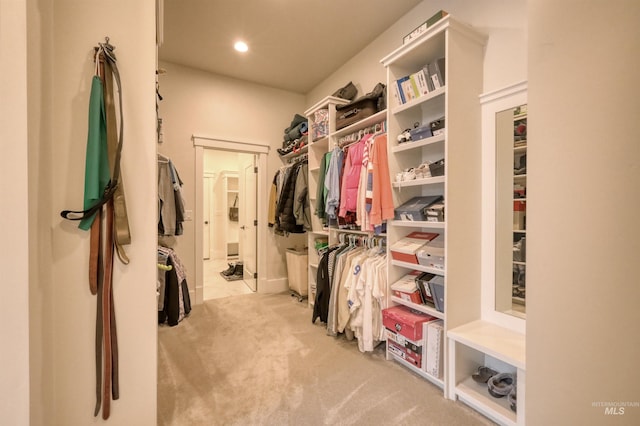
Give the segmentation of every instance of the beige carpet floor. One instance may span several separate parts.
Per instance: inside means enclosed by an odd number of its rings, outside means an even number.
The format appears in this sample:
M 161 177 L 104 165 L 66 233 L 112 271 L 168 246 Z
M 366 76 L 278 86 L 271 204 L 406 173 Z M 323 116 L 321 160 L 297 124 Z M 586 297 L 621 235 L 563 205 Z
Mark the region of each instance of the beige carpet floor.
M 324 326 L 311 323 L 311 310 L 287 294 L 266 295 L 250 294 L 206 301 L 203 305 L 195 306 L 189 317 L 174 327 L 159 327 L 158 426 L 238 425 L 489 425 L 493 423 L 461 403 L 444 399 L 442 390 L 394 362 L 385 360 L 383 344 L 374 353 L 364 354 L 358 351 L 357 342 L 328 336 Z

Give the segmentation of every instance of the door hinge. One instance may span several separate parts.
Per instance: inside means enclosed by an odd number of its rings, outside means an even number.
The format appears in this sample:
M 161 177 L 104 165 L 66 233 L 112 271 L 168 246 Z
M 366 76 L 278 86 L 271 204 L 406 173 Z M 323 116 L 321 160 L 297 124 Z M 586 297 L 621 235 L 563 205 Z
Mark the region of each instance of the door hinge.
M 258 166 L 254 167 L 254 173 L 258 173 L 258 167 L 256 167 Z
M 258 277 L 258 276 L 257 272 L 254 272 L 253 277 L 255 279 L 259 278 Z
M 256 220 L 253 221 L 254 226 L 257 226 L 258 225 L 258 221 Z

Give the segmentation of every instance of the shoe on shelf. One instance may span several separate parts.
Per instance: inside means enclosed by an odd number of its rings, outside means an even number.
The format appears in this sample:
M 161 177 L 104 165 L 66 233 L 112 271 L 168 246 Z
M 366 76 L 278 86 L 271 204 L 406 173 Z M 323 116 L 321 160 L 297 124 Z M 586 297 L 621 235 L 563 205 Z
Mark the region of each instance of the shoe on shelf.
M 511 391 L 507 396 L 508 402 L 510 403 L 510 407 L 513 412 L 517 412 L 517 387 L 515 386 L 514 385 Z
M 415 168 L 409 168 L 403 172 L 402 180 L 405 181 L 415 180 L 416 178 Z
M 497 398 L 501 398 L 508 395 L 513 389 L 516 385 L 516 379 L 514 374 L 508 373 L 500 373 L 493 376 L 489 379 L 487 383 L 488 387 L 488 391 L 493 397 Z
M 416 167 L 415 170 L 416 179 L 421 179 L 428 178 L 432 177 L 431 172 L 429 166 L 430 162 L 425 162 Z
M 497 374 L 498 374 L 498 372 L 491 369 L 491 368 L 483 366 L 480 366 L 477 371 L 477 372 L 472 375 L 473 380 L 479 383 L 487 383 L 489 379 Z

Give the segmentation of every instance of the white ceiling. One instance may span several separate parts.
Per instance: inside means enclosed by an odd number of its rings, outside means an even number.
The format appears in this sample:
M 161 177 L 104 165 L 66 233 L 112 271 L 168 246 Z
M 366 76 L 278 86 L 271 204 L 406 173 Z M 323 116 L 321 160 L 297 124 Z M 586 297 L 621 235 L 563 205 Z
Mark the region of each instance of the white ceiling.
M 159 50 L 159 59 L 268 86 L 305 94 L 361 50 L 422 0 L 164 0 L 164 42 Z M 249 53 L 239 54 L 233 50 L 233 42 L 241 37 L 249 44 Z

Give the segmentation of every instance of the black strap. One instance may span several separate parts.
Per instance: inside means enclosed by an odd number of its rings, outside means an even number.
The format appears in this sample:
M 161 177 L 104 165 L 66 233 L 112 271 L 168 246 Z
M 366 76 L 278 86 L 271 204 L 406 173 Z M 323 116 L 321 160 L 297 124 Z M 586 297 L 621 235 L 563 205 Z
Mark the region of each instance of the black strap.
M 116 189 L 117 183 L 114 186 L 110 180 L 105 189 L 102 197 L 96 204 L 89 208 L 85 210 L 76 211 L 70 210 L 64 210 L 59 214 L 64 218 L 70 220 L 81 220 L 93 216 L 96 212 L 100 210 L 105 203 L 112 199 Z

